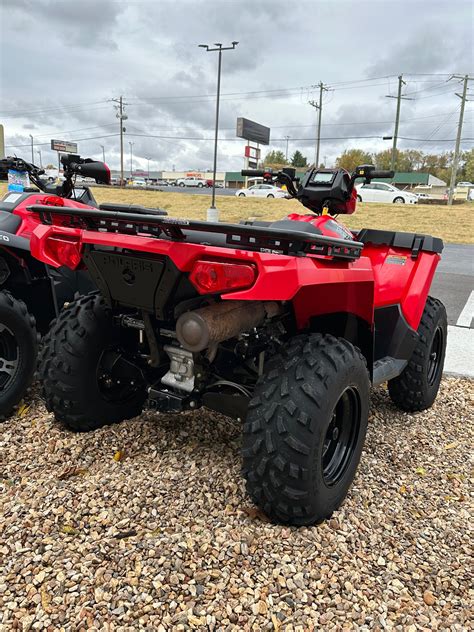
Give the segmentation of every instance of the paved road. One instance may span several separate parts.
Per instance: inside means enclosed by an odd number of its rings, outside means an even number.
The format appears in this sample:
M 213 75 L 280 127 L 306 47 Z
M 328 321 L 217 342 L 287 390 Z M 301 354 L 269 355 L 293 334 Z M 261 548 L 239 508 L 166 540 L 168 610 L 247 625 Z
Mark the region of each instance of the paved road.
M 466 375 L 474 378 L 474 245 L 446 244 L 430 293 L 443 301 L 447 309 L 448 319 L 448 344 L 445 365 L 445 372 Z
M 448 324 L 455 325 L 474 288 L 474 245 L 445 244 L 445 246 L 440 263 L 438 267 L 430 293 L 443 301 L 447 308 L 448 314 Z

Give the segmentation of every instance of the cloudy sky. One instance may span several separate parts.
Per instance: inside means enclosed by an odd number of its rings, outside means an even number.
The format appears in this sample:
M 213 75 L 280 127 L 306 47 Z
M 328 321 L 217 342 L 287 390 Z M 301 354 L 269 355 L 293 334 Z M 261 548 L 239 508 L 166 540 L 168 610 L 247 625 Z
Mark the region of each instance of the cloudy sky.
M 398 75 L 403 73 L 406 82 L 399 135 L 401 148 L 417 148 L 429 153 L 452 149 L 459 113 L 460 80 L 448 78 L 453 74 L 473 73 L 473 3 L 469 0 L 430 1 L 420 0 L 325 1 L 237 0 L 131 0 L 0 0 L 1 46 L 0 122 L 5 126 L 6 153 L 30 156 L 30 134 L 34 136 L 35 151 L 42 150 L 43 164 L 57 160 L 48 147 L 51 138 L 78 140 L 80 155 L 101 158 L 104 145 L 107 161 L 114 169 L 119 166 L 118 124 L 112 99 L 122 95 L 127 105 L 125 166 L 129 168 L 129 142 L 133 142 L 134 167 L 146 168 L 149 156 L 151 169 L 207 169 L 212 163 L 217 56 L 197 47 L 202 43 L 239 41 L 237 48 L 224 54 L 223 62 L 219 157 L 219 169 L 241 169 L 244 142 L 235 138 L 235 119 L 241 115 L 271 127 L 271 149 L 285 149 L 288 135 L 290 155 L 297 148 L 313 160 L 316 111 L 307 101 L 319 99 L 316 84 L 322 81 L 329 89 L 324 92 L 321 158 L 330 163 L 344 148 L 385 149 L 391 144 L 380 137 L 392 133 L 396 101 L 385 96 L 396 94 Z M 474 138 L 472 103 L 467 106 L 463 137 Z M 474 144 L 465 139 L 464 149 Z M 474 81 L 469 87 L 474 99 Z

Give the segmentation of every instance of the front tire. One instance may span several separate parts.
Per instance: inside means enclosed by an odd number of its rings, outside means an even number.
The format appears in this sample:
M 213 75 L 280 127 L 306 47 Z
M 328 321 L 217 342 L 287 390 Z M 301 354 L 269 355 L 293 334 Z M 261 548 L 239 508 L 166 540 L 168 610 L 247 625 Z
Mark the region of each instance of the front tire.
M 394 204 L 399 203 L 403 204 L 405 203 L 405 199 L 403 197 L 399 196 L 393 200 L 393 202 Z
M 388 388 L 391 399 L 402 410 L 410 412 L 422 411 L 430 407 L 433 403 L 437 395 L 441 381 L 445 357 L 447 337 L 447 318 L 445 306 L 438 299 L 428 296 L 423 314 L 418 329 L 419 337 L 409 363 L 401 374 L 388 382 Z
M 259 381 L 250 404 L 243 437 L 243 468 L 247 489 L 254 502 L 275 522 L 296 525 L 312 525 L 328 518 L 342 503 L 353 480 L 360 458 L 367 428 L 369 397 L 369 378 L 365 360 L 359 350 L 345 340 L 328 335 L 311 334 L 299 336 L 291 340 L 284 352 L 271 359 L 264 375 Z
M 204 185 L 202 183 L 198 183 L 198 188 L 203 188 Z
M 239 192 L 238 197 L 245 197 L 246 196 L 245 193 L 240 193 Z
M 357 200 L 358 202 L 362 202 L 362 197 L 359 195 L 357 195 Z
M 185 186 L 185 184 L 181 182 L 178 186 L 184 188 Z
M 9 417 L 15 407 L 21 400 L 32 381 L 36 365 L 38 341 L 38 336 L 34 317 L 29 313 L 24 302 L 16 298 L 6 290 L 0 292 L 0 422 Z
M 276 197 L 272 194 L 268 194 L 267 197 L 267 199 L 270 199 Z
M 133 354 L 136 343 L 133 332 L 118 328 L 113 322 L 111 313 L 100 296 L 94 292 L 69 304 L 54 322 L 43 342 L 40 358 L 39 373 L 47 409 L 53 412 L 57 420 L 74 432 L 89 431 L 136 416 L 141 413 L 146 396 L 145 382 L 138 366 L 134 363 Z

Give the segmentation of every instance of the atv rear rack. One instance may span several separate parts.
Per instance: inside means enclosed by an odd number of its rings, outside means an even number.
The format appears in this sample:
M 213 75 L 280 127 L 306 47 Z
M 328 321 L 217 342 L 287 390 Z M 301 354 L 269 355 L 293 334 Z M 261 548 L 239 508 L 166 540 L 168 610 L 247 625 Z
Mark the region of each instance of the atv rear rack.
M 145 235 L 177 241 L 191 241 L 194 233 L 201 233 L 199 237 L 200 243 L 208 243 L 212 245 L 279 254 L 303 256 L 308 255 L 328 256 L 335 259 L 354 260 L 360 257 L 363 246 L 361 242 L 319 235 L 297 230 L 283 230 L 274 228 L 239 224 L 217 223 L 180 219 L 140 213 L 58 207 L 43 205 L 30 205 L 27 210 L 38 213 L 43 224 L 52 225 L 54 215 L 61 215 L 61 226 L 66 226 L 90 230 L 140 236 Z M 225 235 L 225 242 L 211 244 L 212 235 Z M 64 223 L 64 217 L 69 218 L 69 223 Z

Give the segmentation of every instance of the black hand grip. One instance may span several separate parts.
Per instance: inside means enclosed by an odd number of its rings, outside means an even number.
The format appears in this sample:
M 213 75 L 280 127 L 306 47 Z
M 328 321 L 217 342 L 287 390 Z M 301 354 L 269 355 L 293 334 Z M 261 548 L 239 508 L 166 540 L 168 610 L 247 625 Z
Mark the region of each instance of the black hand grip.
M 369 173 L 371 174 L 369 175 L 370 179 L 387 178 L 393 178 L 395 174 L 396 173 L 392 170 L 375 170 Z
M 262 177 L 267 173 L 270 171 L 266 170 L 245 169 L 240 171 L 242 176 L 247 176 Z

